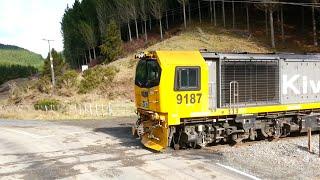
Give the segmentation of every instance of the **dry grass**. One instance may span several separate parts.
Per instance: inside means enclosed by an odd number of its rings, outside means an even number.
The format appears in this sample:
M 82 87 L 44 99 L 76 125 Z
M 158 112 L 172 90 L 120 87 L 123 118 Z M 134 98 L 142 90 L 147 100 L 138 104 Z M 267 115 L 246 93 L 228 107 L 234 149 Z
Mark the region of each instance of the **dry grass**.
M 206 49 L 210 51 L 223 52 L 257 52 L 255 53 L 271 52 L 275 51 L 268 47 L 268 41 L 264 39 L 256 39 L 245 32 L 240 30 L 234 31 L 217 28 L 210 25 L 194 25 L 183 32 L 178 29 L 178 34 L 145 49 L 140 49 L 136 52 L 159 50 L 193 50 Z M 89 94 L 82 95 L 76 94 L 70 97 L 64 97 L 56 95 L 51 96 L 37 93 L 23 100 L 22 105 L 31 104 L 39 99 L 48 98 L 53 98 L 58 100 L 63 104 L 68 105 L 83 104 L 87 103 L 104 104 L 110 100 L 110 93 L 114 103 L 126 107 L 133 107 L 134 97 L 134 81 L 135 68 L 137 61 L 134 57 L 134 53 L 133 53 L 106 66 L 115 66 L 120 70 L 115 77 L 115 82 L 103 92 L 101 90 L 97 90 Z M 96 117 L 88 116 L 84 117 L 77 114 L 56 112 L 50 112 L 46 113 L 29 109 L 20 113 L 19 110 L 15 110 L 5 113 L 0 111 L 0 118 L 31 119 L 85 119 L 98 118 Z M 279 49 L 286 51 L 290 51 L 290 49 L 302 49 L 306 47 L 302 45 L 288 46 L 282 45 Z M 116 115 L 128 115 L 127 110 L 122 113 L 119 111 Z M 0 94 L 0 105 L 6 102 L 6 100 L 1 98 L 1 92 Z
M 134 105 L 132 102 L 124 100 L 120 101 L 113 101 L 98 103 L 96 102 L 84 103 L 80 105 L 74 104 L 67 104 L 63 107 L 57 111 L 52 111 L 48 110 L 48 111 L 35 110 L 32 104 L 16 105 L 10 105 L 0 106 L 0 117 L 7 119 L 32 120 L 67 120 L 71 119 L 81 120 L 104 119 L 112 117 L 116 117 L 135 116 L 135 110 Z
M 236 32 L 228 31 L 224 29 L 220 29 L 208 26 L 202 27 L 196 27 L 198 26 L 190 28 L 185 32 L 177 36 L 171 38 L 148 48 L 147 50 L 192 50 L 207 49 L 208 51 L 223 52 L 270 52 L 270 50 L 261 44 L 254 42 L 250 37 L 246 36 L 245 32 L 240 32 L 242 31 Z

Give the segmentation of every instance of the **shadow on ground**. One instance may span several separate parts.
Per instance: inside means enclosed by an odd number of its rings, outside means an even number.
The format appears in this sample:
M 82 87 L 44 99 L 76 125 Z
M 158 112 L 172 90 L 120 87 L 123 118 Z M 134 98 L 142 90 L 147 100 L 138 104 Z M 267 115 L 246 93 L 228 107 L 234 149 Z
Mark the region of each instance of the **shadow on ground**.
M 121 146 L 133 148 L 133 147 L 138 148 L 143 148 L 142 143 L 141 145 L 140 139 L 136 138 L 132 135 L 132 128 L 131 124 L 119 124 L 121 125 L 116 127 L 112 127 L 98 128 L 94 129 L 94 132 L 104 133 L 113 137 L 117 138 L 120 142 L 120 144 Z

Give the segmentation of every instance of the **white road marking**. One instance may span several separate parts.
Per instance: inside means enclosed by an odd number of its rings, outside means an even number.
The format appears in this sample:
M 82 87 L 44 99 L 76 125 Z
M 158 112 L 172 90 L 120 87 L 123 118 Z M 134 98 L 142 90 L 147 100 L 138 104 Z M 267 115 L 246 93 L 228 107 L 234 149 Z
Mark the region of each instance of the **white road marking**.
M 237 173 L 247 177 L 254 180 L 261 180 L 261 179 L 254 176 L 241 171 L 236 169 L 229 166 L 224 165 L 219 163 L 216 163 L 217 165 L 224 168 Z

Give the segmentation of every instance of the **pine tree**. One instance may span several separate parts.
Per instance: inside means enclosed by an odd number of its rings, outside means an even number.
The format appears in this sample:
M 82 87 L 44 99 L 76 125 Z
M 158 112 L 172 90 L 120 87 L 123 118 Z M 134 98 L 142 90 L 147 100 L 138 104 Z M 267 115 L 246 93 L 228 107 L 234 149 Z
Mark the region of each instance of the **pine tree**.
M 278 0 L 263 0 L 261 4 L 255 4 L 255 6 L 259 9 L 266 12 L 266 16 L 269 15 L 270 29 L 271 40 L 271 44 L 272 48 L 275 48 L 275 38 L 274 25 L 274 21 L 273 17 L 274 11 L 276 11 L 278 8 L 279 6 L 280 5 L 275 3 L 280 1 Z M 267 22 L 267 17 L 266 20 Z M 267 30 L 267 25 L 266 28 Z
M 59 54 L 55 49 L 52 49 L 51 51 L 53 59 L 53 63 L 55 75 L 57 77 L 62 75 L 66 69 L 66 65 L 64 61 L 63 56 L 60 52 Z M 47 76 L 47 77 L 51 78 L 51 65 L 49 56 L 49 54 L 44 63 L 42 74 L 43 76 Z
M 163 13 L 166 8 L 166 1 L 164 0 L 150 0 L 150 9 L 151 13 L 159 22 L 160 32 L 160 36 L 162 40 L 163 38 L 163 34 L 162 21 Z
M 189 0 L 178 0 L 179 3 L 182 4 L 183 10 L 184 24 L 184 28 L 187 28 L 186 15 L 186 4 L 190 3 L 189 2 Z
M 105 62 L 108 63 L 113 61 L 121 54 L 122 50 L 122 42 L 120 32 L 116 23 L 114 20 L 111 20 L 107 27 L 107 29 L 104 37 L 103 38 L 103 44 L 100 46 L 102 54 L 106 57 L 106 58 Z

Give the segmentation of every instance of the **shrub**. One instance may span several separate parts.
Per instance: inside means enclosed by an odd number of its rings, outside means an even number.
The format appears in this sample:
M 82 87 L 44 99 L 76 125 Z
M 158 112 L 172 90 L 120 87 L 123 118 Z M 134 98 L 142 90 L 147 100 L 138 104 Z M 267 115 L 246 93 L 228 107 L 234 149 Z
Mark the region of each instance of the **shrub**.
M 50 94 L 52 90 L 52 86 L 51 79 L 48 77 L 44 76 L 40 78 L 35 85 L 35 88 L 42 93 Z
M 90 69 L 84 72 L 83 77 L 83 78 L 80 83 L 79 88 L 79 93 L 85 94 L 97 88 L 103 84 L 109 84 L 112 82 L 113 82 L 115 75 L 120 71 L 116 68 L 112 66 L 108 67 L 97 66 L 97 67 Z
M 119 29 L 118 26 L 115 21 L 112 20 L 108 25 L 105 33 L 102 40 L 103 44 L 100 47 L 102 53 L 106 58 L 105 62 L 108 63 L 114 61 L 122 52 L 122 45 L 121 34 Z
M 57 79 L 57 86 L 60 88 L 64 88 L 69 89 L 77 86 L 78 73 L 74 70 L 71 70 L 67 71 Z
M 15 84 L 17 83 L 11 83 L 13 84 L 9 84 L 10 89 L 9 91 L 9 95 L 8 102 L 11 104 L 17 104 L 21 103 L 22 99 L 23 100 L 21 91 L 17 85 Z
M 39 110 L 46 111 L 50 110 L 55 111 L 59 110 L 61 106 L 58 100 L 52 99 L 42 99 L 44 100 L 40 100 L 36 102 L 34 106 L 35 110 Z
M 53 62 L 54 68 L 54 72 L 56 77 L 61 76 L 63 74 L 67 67 L 66 63 L 64 61 L 62 53 L 60 53 L 52 49 L 51 53 L 52 53 Z M 42 75 L 51 78 L 51 64 L 50 60 L 49 55 L 48 56 L 44 62 L 43 70 L 42 71 Z

